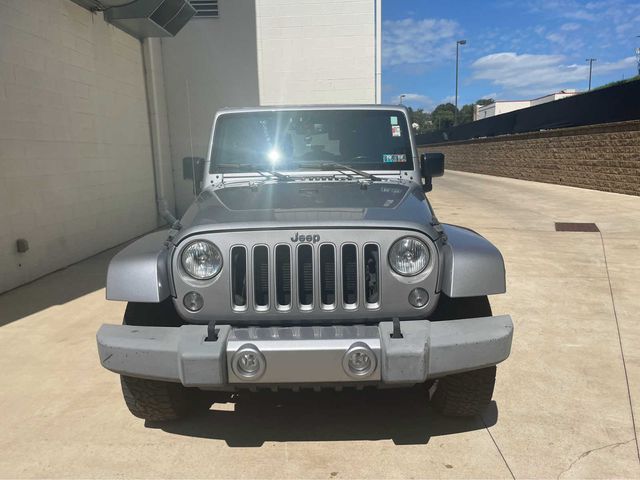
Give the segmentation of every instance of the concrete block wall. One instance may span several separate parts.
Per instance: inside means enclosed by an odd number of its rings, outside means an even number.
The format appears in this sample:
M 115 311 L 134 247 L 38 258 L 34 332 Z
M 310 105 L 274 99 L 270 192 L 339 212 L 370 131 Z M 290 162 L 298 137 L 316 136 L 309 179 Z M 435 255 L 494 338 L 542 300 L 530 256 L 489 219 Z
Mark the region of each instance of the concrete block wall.
M 379 30 L 380 0 L 256 0 L 257 47 L 260 90 L 260 104 L 265 105 L 319 103 L 379 103 L 379 60 L 380 34 Z
M 504 136 L 483 139 L 435 144 L 419 148 L 420 152 L 428 151 L 445 153 L 446 169 L 501 176 L 640 196 L 640 121 L 616 123 Z
M 156 228 L 155 194 L 142 53 L 139 41 L 104 22 L 101 15 L 91 13 L 68 0 L 0 0 L 0 226 L 0 291 L 7 290 Z M 16 238 L 27 238 L 31 247 L 27 253 L 16 253 Z

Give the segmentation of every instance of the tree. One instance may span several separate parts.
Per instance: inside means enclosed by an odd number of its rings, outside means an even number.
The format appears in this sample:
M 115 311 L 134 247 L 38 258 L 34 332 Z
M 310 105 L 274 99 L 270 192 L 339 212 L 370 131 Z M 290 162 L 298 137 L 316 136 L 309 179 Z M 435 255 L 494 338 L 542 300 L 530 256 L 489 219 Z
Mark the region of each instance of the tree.
M 412 107 L 407 107 L 409 114 L 410 119 L 410 123 L 418 125 L 418 128 L 413 131 L 418 134 L 424 133 L 433 129 L 433 125 L 431 119 L 431 114 L 430 114 L 422 109 L 418 109 L 414 110 Z
M 458 112 L 457 121 L 458 125 L 472 122 L 474 110 L 476 105 L 484 106 L 495 102 L 495 99 L 480 99 L 473 103 L 464 105 Z
M 456 111 L 456 107 L 451 103 L 447 103 L 438 105 L 431 113 L 431 119 L 434 125 L 437 130 L 443 130 L 453 126 Z
M 484 106 L 493 103 L 495 103 L 495 100 L 492 98 L 482 98 L 484 99 L 480 99 L 475 102 L 477 105 Z
M 474 104 L 465 104 L 459 111 L 457 119 L 458 124 L 469 123 L 473 121 L 473 113 L 475 106 Z
M 430 113 L 420 109 L 415 110 L 410 107 L 407 107 L 410 117 L 410 122 L 419 125 L 414 131 L 419 134 L 435 130 L 441 131 L 454 126 L 454 121 L 456 117 L 456 108 L 454 104 L 450 103 L 445 103 L 439 105 Z M 476 105 L 484 106 L 495 102 L 495 99 L 480 99 L 473 103 L 464 105 L 457 112 L 457 123 L 458 125 L 472 122 L 474 109 Z

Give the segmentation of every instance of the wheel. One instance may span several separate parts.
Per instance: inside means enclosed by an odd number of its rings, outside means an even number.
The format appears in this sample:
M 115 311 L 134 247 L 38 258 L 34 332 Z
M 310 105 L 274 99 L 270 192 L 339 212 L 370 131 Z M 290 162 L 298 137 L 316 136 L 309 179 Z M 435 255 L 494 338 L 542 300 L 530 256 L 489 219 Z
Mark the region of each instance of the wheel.
M 179 419 L 193 412 L 196 405 L 196 393 L 180 384 L 132 377 L 121 375 L 121 383 L 124 400 L 131 413 L 136 417 L 151 421 L 166 421 Z
M 434 407 L 438 412 L 446 416 L 465 417 L 477 415 L 491 402 L 495 383 L 496 371 L 496 365 L 480 369 L 447 376 L 436 380 L 434 393 L 431 399 Z M 450 298 L 442 293 L 437 309 L 429 320 L 438 321 L 491 316 L 492 312 L 487 296 L 460 298 Z
M 432 398 L 433 405 L 438 412 L 446 416 L 465 417 L 477 415 L 491 402 L 495 383 L 496 367 L 492 366 L 477 370 L 451 375 L 438 379 L 436 390 Z
M 178 419 L 210 405 L 205 402 L 203 393 L 199 389 L 187 388 L 178 383 L 151 380 L 121 375 L 121 384 L 124 400 L 129 410 L 134 416 L 151 421 L 165 421 Z M 141 303 L 129 302 L 126 308 L 123 321 L 123 325 L 179 327 L 183 322 L 176 312 L 171 298 L 159 303 Z

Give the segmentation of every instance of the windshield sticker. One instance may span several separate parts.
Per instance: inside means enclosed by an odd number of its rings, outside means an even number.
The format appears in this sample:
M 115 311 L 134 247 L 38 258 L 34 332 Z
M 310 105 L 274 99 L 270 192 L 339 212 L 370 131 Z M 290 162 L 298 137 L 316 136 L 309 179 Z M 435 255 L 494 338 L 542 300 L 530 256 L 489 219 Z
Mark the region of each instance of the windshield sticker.
M 383 163 L 404 163 L 407 161 L 406 156 L 406 154 L 383 154 Z
M 390 124 L 393 125 L 398 125 L 398 120 L 397 116 L 390 116 Z
M 394 137 L 400 137 L 401 135 L 401 130 L 399 125 L 392 125 L 391 129 L 393 138 Z

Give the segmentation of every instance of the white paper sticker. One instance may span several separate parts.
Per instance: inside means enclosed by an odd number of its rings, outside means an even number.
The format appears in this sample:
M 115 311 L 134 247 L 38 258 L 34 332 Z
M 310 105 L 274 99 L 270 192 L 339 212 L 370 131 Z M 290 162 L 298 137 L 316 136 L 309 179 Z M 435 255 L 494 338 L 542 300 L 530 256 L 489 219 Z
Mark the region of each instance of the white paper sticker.
M 391 129 L 392 131 L 392 136 L 395 137 L 400 137 L 401 135 L 401 129 L 399 125 L 392 125 Z
M 407 161 L 406 156 L 405 154 L 383 154 L 383 163 L 404 163 Z

